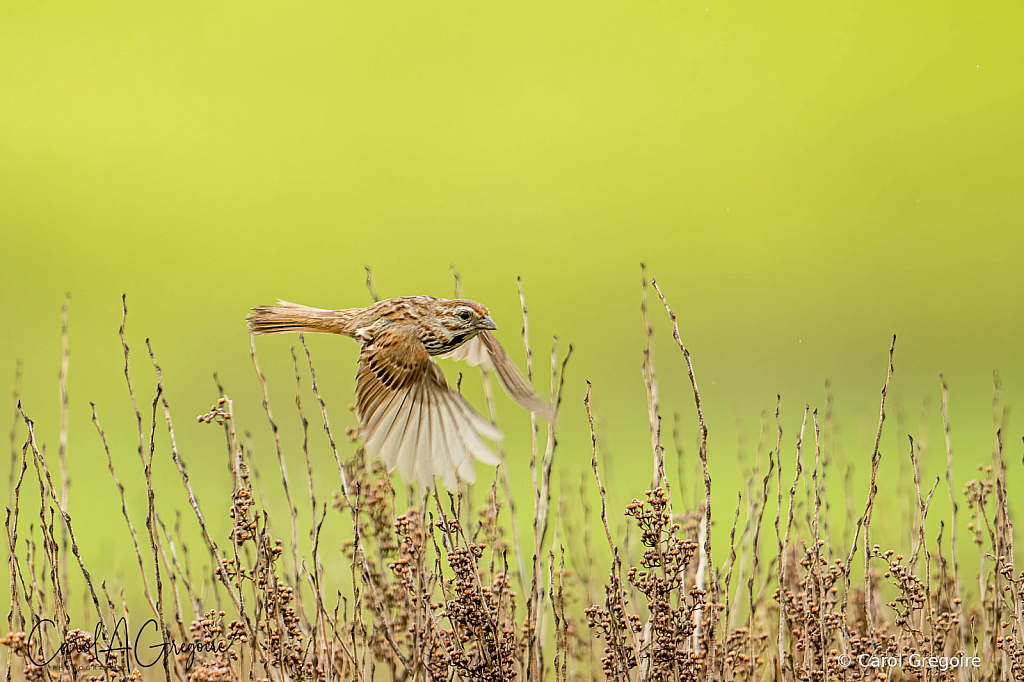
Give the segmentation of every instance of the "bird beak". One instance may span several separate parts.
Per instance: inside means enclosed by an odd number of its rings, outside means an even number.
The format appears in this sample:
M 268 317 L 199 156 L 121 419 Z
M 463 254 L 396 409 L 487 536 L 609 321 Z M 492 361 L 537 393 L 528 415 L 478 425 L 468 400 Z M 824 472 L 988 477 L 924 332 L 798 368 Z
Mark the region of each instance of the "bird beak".
M 485 316 L 479 321 L 478 328 L 486 330 L 496 330 L 499 328 L 497 326 L 489 316 Z

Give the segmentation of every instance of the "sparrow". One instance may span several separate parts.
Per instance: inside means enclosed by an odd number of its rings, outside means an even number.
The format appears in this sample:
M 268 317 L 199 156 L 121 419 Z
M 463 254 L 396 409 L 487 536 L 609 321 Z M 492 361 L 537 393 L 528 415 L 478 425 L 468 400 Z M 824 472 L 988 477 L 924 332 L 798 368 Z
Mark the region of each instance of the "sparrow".
M 382 300 L 368 307 L 326 311 L 280 300 L 276 306 L 255 306 L 247 319 L 249 331 L 256 335 L 295 332 L 333 333 L 351 337 L 361 345 L 356 384 L 358 431 L 368 453 L 379 456 L 391 473 L 397 467 L 406 481 L 417 480 L 424 490 L 433 490 L 435 477 L 454 490 L 460 481 L 475 482 L 472 457 L 492 466 L 501 462 L 480 436 L 499 442 L 504 434 L 476 411 L 460 393 L 450 388 L 434 357 L 451 358 L 495 372 L 504 389 L 519 405 L 549 421 L 554 417 L 550 406 L 534 393 L 530 385 L 491 332 L 498 329 L 485 306 L 472 300 L 410 296 Z

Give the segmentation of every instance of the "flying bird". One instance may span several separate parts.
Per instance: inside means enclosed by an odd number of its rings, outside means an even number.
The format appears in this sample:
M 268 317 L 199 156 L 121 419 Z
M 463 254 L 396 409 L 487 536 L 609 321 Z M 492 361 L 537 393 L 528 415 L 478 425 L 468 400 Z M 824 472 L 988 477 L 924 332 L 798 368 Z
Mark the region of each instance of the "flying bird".
M 295 332 L 333 333 L 351 337 L 361 344 L 356 390 L 360 437 L 369 453 L 380 456 L 390 472 L 397 468 L 408 482 L 417 480 L 426 491 L 433 488 L 436 475 L 451 490 L 462 480 L 472 483 L 475 479 L 471 457 L 493 466 L 501 462 L 480 436 L 499 442 L 504 434 L 481 415 L 457 392 L 449 387 L 434 357 L 451 358 L 495 372 L 507 393 L 522 406 L 549 421 L 554 417 L 549 405 L 537 395 L 491 332 L 497 328 L 485 306 L 471 300 L 454 300 L 425 296 L 411 296 L 382 300 L 369 307 L 337 310 L 317 309 L 280 300 L 276 306 L 257 306 L 247 318 L 249 331 L 255 335 Z

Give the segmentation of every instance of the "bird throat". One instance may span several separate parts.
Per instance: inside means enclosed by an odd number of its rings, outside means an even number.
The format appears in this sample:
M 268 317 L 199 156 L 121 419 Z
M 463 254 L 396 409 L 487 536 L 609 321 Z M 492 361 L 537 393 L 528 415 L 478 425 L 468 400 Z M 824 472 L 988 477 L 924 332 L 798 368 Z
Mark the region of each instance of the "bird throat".
M 431 356 L 440 355 L 453 351 L 475 336 L 479 333 L 478 329 L 454 331 L 450 339 L 434 336 L 424 339 L 423 344 L 426 349 Z

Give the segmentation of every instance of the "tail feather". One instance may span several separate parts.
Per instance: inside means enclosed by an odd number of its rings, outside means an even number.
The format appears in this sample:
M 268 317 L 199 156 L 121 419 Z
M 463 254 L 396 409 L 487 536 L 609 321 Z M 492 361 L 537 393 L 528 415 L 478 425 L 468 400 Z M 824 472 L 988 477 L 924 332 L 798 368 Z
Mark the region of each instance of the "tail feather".
M 342 322 L 337 311 L 313 308 L 280 300 L 277 306 L 260 306 L 252 308 L 252 313 L 246 318 L 250 332 L 257 335 L 296 332 L 342 333 Z

